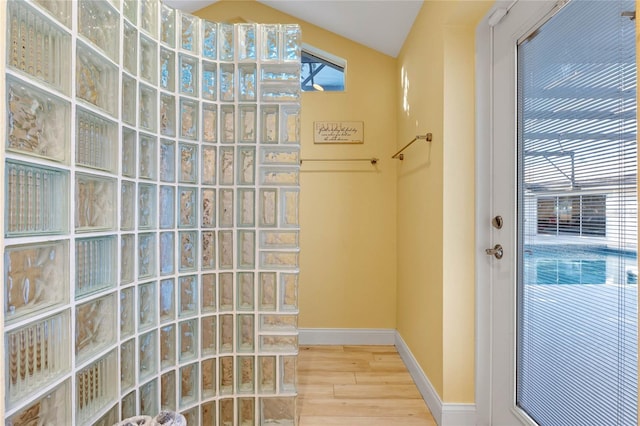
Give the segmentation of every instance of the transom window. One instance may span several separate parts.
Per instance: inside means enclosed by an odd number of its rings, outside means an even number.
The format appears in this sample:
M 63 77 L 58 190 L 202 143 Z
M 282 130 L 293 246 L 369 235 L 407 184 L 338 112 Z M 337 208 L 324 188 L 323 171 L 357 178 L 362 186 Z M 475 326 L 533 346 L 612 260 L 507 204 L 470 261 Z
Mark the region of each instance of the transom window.
M 301 87 L 303 91 L 345 91 L 345 79 L 346 61 L 333 55 L 323 52 L 318 49 L 305 45 L 302 50 L 301 59 Z

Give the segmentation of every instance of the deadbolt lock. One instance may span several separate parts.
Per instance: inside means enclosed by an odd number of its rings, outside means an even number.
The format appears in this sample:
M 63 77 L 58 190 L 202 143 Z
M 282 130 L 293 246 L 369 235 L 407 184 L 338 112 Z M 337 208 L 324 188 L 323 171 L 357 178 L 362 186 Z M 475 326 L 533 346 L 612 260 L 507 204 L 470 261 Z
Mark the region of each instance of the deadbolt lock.
M 497 229 L 502 229 L 503 225 L 503 220 L 502 216 L 498 215 L 492 219 L 492 225 Z

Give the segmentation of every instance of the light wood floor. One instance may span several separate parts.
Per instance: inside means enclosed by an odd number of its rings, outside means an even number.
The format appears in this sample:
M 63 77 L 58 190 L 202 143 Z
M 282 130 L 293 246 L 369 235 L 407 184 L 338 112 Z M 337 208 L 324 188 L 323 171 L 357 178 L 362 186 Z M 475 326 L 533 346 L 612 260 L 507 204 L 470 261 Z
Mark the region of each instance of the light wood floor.
M 357 426 L 436 426 L 436 423 L 402 361 L 394 346 L 301 346 L 298 358 L 298 413 L 300 417 L 299 426 L 329 426 L 334 425 Z

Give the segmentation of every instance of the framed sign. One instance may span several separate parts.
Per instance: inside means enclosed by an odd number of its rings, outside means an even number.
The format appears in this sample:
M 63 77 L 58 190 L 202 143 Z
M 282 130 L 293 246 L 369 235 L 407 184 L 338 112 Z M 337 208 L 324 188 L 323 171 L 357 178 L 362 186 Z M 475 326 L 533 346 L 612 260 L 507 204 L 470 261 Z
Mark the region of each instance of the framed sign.
M 356 144 L 364 142 L 363 125 L 363 121 L 316 121 L 314 124 L 314 143 L 333 144 Z

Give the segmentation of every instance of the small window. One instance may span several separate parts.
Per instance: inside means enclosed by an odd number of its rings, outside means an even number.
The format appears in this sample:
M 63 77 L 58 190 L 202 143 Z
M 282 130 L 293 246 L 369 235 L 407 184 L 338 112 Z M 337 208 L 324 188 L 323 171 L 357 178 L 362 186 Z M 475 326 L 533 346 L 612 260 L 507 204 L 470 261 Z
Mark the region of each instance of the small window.
M 307 46 L 303 46 L 301 57 L 301 87 L 303 91 L 344 91 L 345 83 L 345 75 L 346 61 L 342 59 L 318 50 Z

